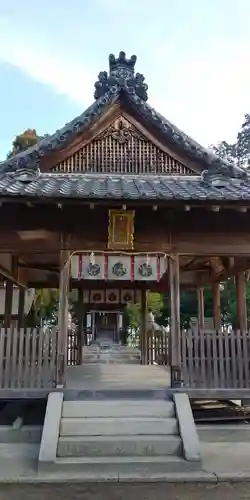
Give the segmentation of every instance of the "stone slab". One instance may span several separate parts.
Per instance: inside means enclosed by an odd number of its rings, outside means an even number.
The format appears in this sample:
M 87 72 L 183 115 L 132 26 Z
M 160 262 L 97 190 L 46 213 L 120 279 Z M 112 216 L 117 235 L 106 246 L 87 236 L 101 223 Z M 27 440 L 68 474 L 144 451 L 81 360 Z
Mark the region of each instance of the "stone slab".
M 86 474 L 100 473 L 113 474 L 133 474 L 145 479 L 154 473 L 158 474 L 175 472 L 173 473 L 190 472 L 196 470 L 200 467 L 197 462 L 188 462 L 179 457 L 171 456 L 144 457 L 126 456 L 122 457 L 109 457 L 109 461 L 106 457 L 91 457 L 57 458 L 55 463 L 51 464 L 50 471 L 67 471 L 82 472 Z
M 188 461 L 201 461 L 201 453 L 198 435 L 197 432 L 192 412 L 189 397 L 184 393 L 180 394 L 174 394 L 173 398 L 174 398 L 176 413 L 176 417 L 178 422 L 180 435 L 182 439 L 183 444 L 183 448 L 184 458 Z
M 45 417 L 44 424 L 41 441 L 39 455 L 39 467 L 42 467 L 44 465 L 51 464 L 55 461 L 56 457 L 57 446 L 59 434 L 60 421 L 61 417 L 62 409 L 63 397 L 63 393 L 56 392 L 58 393 L 50 393 L 48 398 Z
M 62 416 L 66 418 L 75 418 L 112 417 L 151 417 L 166 418 L 175 417 L 175 410 L 173 401 L 162 401 L 152 402 L 152 400 L 145 400 L 141 401 L 135 400 L 111 400 L 107 401 L 79 401 L 63 402 Z
M 220 442 L 250 443 L 250 423 L 246 424 L 242 424 L 226 425 L 221 424 L 217 425 L 196 425 L 197 432 L 200 440 L 201 441 L 210 443 L 213 442 L 219 443 Z
M 96 400 L 101 401 L 106 400 L 110 401 L 116 399 L 120 401 L 129 399 L 132 400 L 140 399 L 140 401 L 151 399 L 153 404 L 158 401 L 163 400 L 172 400 L 172 396 L 168 397 L 165 390 L 159 389 L 153 390 L 155 389 L 129 389 L 123 388 L 123 390 L 118 389 L 114 388 L 115 389 L 100 389 L 96 390 L 80 389 L 68 389 L 64 390 L 64 401 L 79 401 Z
M 176 418 L 127 418 L 93 418 L 89 419 L 79 418 L 62 418 L 60 424 L 60 436 L 86 436 L 119 435 L 145 435 L 153 434 L 164 435 L 178 435 L 178 427 Z
M 173 455 L 178 456 L 182 456 L 182 442 L 180 436 L 156 436 L 150 435 L 148 436 L 104 436 L 78 437 L 60 437 L 58 442 L 57 455 L 59 457 L 77 457 L 81 456 L 85 457 L 89 456 L 90 457 L 106 456 L 109 461 L 109 457 L 120 456 L 168 456 Z

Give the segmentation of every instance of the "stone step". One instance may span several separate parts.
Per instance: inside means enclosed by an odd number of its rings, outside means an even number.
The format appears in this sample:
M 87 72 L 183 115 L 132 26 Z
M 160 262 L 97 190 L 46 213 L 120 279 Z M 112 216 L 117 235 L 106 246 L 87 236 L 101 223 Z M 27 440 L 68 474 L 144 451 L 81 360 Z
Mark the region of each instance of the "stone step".
M 120 436 L 80 436 L 60 437 L 58 442 L 57 455 L 59 457 L 100 457 L 105 456 L 109 457 L 120 456 L 168 456 L 173 455 L 178 456 L 182 456 L 182 442 L 180 436 L 156 436 L 152 435 L 144 436 Z
M 143 457 L 128 456 L 126 457 L 66 457 L 62 458 L 58 457 L 54 463 L 48 466 L 50 472 L 60 471 L 61 472 L 66 471 L 67 473 L 74 472 L 75 475 L 80 472 L 84 474 L 86 479 L 88 475 L 91 477 L 96 476 L 96 477 L 105 475 L 104 474 L 117 476 L 121 479 L 121 475 L 130 476 L 133 478 L 142 477 L 149 479 L 151 475 L 155 474 L 155 475 L 172 473 L 189 472 L 200 469 L 200 464 L 196 462 L 190 462 L 186 461 L 180 457 L 171 456 Z
M 82 363 L 85 364 L 130 364 L 128 365 L 135 364 L 140 364 L 140 360 L 135 358 L 132 359 L 116 358 L 109 357 L 111 358 L 99 356 L 101 357 L 96 357 L 92 356 L 94 357 L 83 357 L 82 359 Z
M 125 354 L 138 355 L 136 354 L 140 353 L 139 349 L 134 348 L 125 346 L 105 346 L 91 345 L 89 346 L 85 346 L 81 349 L 84 353 L 93 352 L 111 352 L 122 355 Z
M 59 435 L 62 436 L 103 436 L 101 435 L 117 436 L 121 434 L 126 435 L 178 435 L 178 426 L 176 418 L 85 418 L 62 418 L 60 424 L 60 430 Z
M 120 347 L 118 348 L 104 348 L 96 346 L 91 347 L 91 346 L 87 347 L 83 347 L 82 351 L 84 355 L 85 354 L 89 354 L 102 353 L 102 354 L 111 353 L 118 356 L 135 356 L 140 354 L 140 351 L 135 349 L 129 349 Z
M 103 351 L 90 351 L 86 352 L 83 352 L 82 354 L 83 358 L 94 357 L 99 357 L 103 356 L 110 357 L 118 359 L 134 359 L 141 358 L 139 357 L 141 356 L 136 353 L 123 352 Z
M 87 418 L 100 417 L 104 418 L 109 417 L 143 417 L 171 418 L 175 417 L 175 409 L 173 401 L 133 400 L 110 400 L 108 401 L 68 401 L 63 403 L 62 417 L 67 418 Z

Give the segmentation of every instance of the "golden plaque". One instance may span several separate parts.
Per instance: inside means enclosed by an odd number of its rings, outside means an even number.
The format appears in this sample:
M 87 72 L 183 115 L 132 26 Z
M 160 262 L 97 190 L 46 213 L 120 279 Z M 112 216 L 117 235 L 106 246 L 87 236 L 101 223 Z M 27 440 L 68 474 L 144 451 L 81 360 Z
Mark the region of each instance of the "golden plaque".
M 109 210 L 109 227 L 108 244 L 108 248 L 112 250 L 133 250 L 134 246 L 134 223 L 135 211 L 123 211 Z

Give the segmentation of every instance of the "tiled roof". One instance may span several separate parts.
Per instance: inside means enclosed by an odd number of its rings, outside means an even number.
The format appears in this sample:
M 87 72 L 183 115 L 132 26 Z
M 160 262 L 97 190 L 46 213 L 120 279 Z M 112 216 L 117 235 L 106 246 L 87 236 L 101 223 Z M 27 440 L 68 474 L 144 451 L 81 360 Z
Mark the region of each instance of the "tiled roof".
M 147 86 L 144 82 L 143 74 L 134 73 L 135 55 L 128 61 L 124 53 L 120 53 L 119 58 L 115 59 L 111 54 L 110 59 L 110 69 L 109 76 L 106 71 L 99 74 L 98 81 L 95 85 L 96 89 L 95 95 L 96 99 L 92 105 L 78 117 L 50 136 L 45 137 L 38 144 L 0 164 L 0 173 L 22 169 L 28 169 L 37 170 L 42 156 L 50 152 L 66 147 L 75 136 L 84 132 L 103 115 L 110 106 L 118 100 L 124 105 L 130 106 L 144 122 L 149 124 L 166 142 L 190 158 L 199 162 L 201 171 L 207 170 L 212 174 L 219 174 L 244 179 L 247 175 L 245 170 L 231 164 L 225 160 L 221 159 L 189 137 L 152 108 L 147 102 Z
M 19 196 L 27 198 L 36 198 L 40 197 L 44 198 L 63 199 L 98 199 L 143 200 L 172 200 L 176 199 L 183 200 L 209 200 L 219 201 L 227 200 L 231 201 L 236 200 L 250 200 L 250 183 L 246 181 L 241 181 L 234 179 L 228 180 L 223 187 L 218 187 L 204 183 L 200 176 L 182 177 L 151 176 L 109 175 L 102 175 L 43 173 L 36 179 L 27 183 L 16 179 L 11 175 L 4 175 L 0 180 L 0 197 L 15 197 Z

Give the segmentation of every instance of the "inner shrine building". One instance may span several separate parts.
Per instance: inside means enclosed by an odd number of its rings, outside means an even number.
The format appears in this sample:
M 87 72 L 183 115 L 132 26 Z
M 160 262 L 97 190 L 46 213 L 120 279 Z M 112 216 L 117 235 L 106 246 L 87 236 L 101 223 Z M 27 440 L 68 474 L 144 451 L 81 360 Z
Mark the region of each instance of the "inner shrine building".
M 140 338 L 141 363 L 156 362 L 148 355 L 149 341 L 147 314 L 147 291 L 161 292 L 169 295 L 171 316 L 167 362 L 172 368 L 172 379 L 180 377 L 184 384 L 216 388 L 234 387 L 247 388 L 249 383 L 249 341 L 245 297 L 245 273 L 250 267 L 250 232 L 249 228 L 250 184 L 247 171 L 222 159 L 200 145 L 167 120 L 148 103 L 148 88 L 143 75 L 135 72 L 136 56 L 126 58 L 124 51 L 117 56 L 109 55 L 109 71 L 99 73 L 94 92 L 94 101 L 82 114 L 51 135 L 44 137 L 38 144 L 0 163 L 0 270 L 6 292 L 0 339 L 0 387 L 41 387 L 64 384 L 64 376 L 69 360 L 69 303 L 75 303 L 77 332 L 74 348 L 77 352 L 74 363 L 82 363 L 82 347 L 89 342 L 122 342 L 125 306 L 130 302 L 140 304 L 141 315 Z M 59 317 L 55 337 L 48 340 L 49 350 L 45 348 L 44 333 L 41 329 L 28 340 L 23 306 L 25 289 L 59 288 Z M 231 371 L 225 372 L 223 362 L 233 356 L 220 345 L 229 343 L 221 334 L 220 283 L 234 276 L 236 281 L 238 328 L 241 335 L 233 340 L 241 346 L 235 353 L 236 372 L 232 382 Z M 197 289 L 198 315 L 192 349 L 187 341 L 189 333 L 180 328 L 180 290 Z M 203 287 L 211 287 L 213 291 L 213 313 L 209 335 L 205 331 Z M 20 300 L 17 310 L 18 330 L 5 332 L 11 327 L 13 284 L 20 289 Z M 215 348 L 219 368 L 211 371 L 202 359 L 212 359 Z M 29 379 L 24 377 L 25 366 L 32 370 Z M 201 373 L 193 383 L 194 366 Z M 151 336 L 151 347 L 157 341 Z M 29 354 L 31 358 L 28 365 L 25 360 Z

